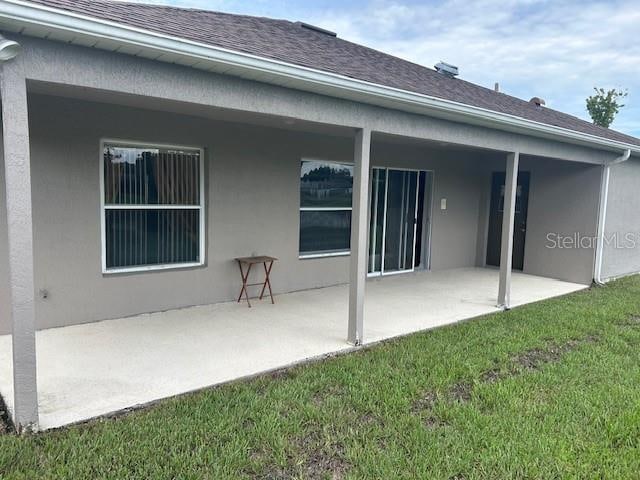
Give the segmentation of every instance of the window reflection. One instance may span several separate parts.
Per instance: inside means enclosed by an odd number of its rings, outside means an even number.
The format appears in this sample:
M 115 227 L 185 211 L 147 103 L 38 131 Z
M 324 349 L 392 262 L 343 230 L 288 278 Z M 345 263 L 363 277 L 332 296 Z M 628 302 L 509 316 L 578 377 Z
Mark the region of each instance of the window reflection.
M 301 255 L 330 254 L 349 252 L 353 185 L 353 165 L 314 160 L 301 162 L 300 185 L 300 245 L 299 250 Z
M 199 151 L 147 148 L 141 148 L 107 145 L 104 150 L 105 203 L 117 205 L 153 204 L 176 205 L 195 205 L 199 203 L 199 171 L 200 155 Z
M 353 166 L 344 164 L 316 161 L 303 161 L 301 171 L 301 207 L 321 207 L 325 208 L 334 207 L 350 208 L 352 201 L 353 179 Z
M 137 146 L 111 143 L 105 144 L 103 152 L 104 196 L 104 248 L 107 269 L 123 269 L 137 267 L 199 263 L 202 259 L 200 236 L 203 206 L 200 189 L 200 150 Z

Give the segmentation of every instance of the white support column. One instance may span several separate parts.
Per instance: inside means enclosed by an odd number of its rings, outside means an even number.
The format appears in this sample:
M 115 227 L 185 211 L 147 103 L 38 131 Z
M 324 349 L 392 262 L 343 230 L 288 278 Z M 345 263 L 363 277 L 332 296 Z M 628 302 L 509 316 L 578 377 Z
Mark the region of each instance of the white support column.
M 515 213 L 519 156 L 519 152 L 507 154 L 503 215 L 501 246 L 500 273 L 499 278 L 499 289 L 497 306 L 506 309 L 510 309 L 511 280 L 512 270 L 513 238 L 515 219 Z
M 348 342 L 354 345 L 360 345 L 363 341 L 363 327 L 365 285 L 367 273 L 368 241 L 368 230 L 369 218 L 368 214 L 369 196 L 370 155 L 371 131 L 367 129 L 357 131 L 355 141 L 354 164 L 353 201 L 351 228 L 350 286 L 349 295 Z
M 17 61 L 12 61 L 0 66 L 0 93 L 2 105 L 4 160 L 6 191 L 6 198 L 12 329 L 14 400 L 13 418 L 18 432 L 38 429 L 38 403 L 37 399 L 34 288 L 32 215 L 29 138 L 26 81 Z

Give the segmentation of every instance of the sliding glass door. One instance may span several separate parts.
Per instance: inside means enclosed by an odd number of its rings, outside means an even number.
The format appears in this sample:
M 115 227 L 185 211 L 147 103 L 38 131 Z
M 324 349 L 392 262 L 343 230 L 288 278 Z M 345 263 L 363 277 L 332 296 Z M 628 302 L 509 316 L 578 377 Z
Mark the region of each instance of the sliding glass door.
M 372 179 L 372 195 L 370 225 L 370 241 L 369 274 L 389 274 L 405 272 L 414 270 L 417 233 L 419 194 L 419 182 L 420 172 L 412 170 L 384 169 L 374 168 Z
M 372 179 L 372 194 L 370 224 L 370 238 L 369 273 L 380 273 L 382 270 L 382 255 L 384 231 L 384 226 L 386 199 L 387 169 L 374 168 Z

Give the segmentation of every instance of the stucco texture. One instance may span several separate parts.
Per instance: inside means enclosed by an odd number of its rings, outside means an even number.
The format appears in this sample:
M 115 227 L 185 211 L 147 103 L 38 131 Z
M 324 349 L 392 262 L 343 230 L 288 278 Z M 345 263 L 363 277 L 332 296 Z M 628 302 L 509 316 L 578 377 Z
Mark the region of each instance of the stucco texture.
M 608 195 L 608 205 L 605 226 L 605 241 L 604 246 L 602 275 L 604 279 L 617 277 L 632 274 L 640 271 L 640 198 L 638 187 L 640 183 L 640 161 L 632 159 L 623 163 L 611 166 Z
M 353 138 L 223 122 L 190 116 L 41 95 L 30 95 L 31 158 L 33 189 L 34 248 L 36 291 L 47 289 L 49 298 L 36 298 L 37 328 L 41 329 L 233 299 L 239 290 L 239 274 L 232 258 L 257 253 L 279 257 L 271 278 L 276 294 L 348 282 L 349 258 L 298 259 L 299 217 L 299 162 L 302 157 L 351 162 L 353 157 Z M 181 270 L 104 275 L 101 271 L 99 148 L 102 137 L 204 147 L 206 169 L 206 266 Z M 370 165 L 431 170 L 434 180 L 432 219 L 431 264 L 433 270 L 483 265 L 491 172 L 505 168 L 502 156 L 477 150 L 373 139 Z M 549 252 L 542 243 L 544 233 L 564 228 L 592 231 L 595 227 L 597 189 L 598 167 L 533 158 L 522 161 L 522 168 L 532 170 L 528 233 L 525 255 L 525 272 L 588 284 L 593 264 L 588 253 L 575 251 Z M 0 333 L 9 331 L 8 311 L 2 302 Z M 6 284 L 6 260 L 0 262 L 1 281 Z M 439 209 L 441 198 L 447 198 L 447 210 Z
M 257 114 L 292 118 L 329 125 L 353 128 L 368 128 L 375 132 L 472 146 L 502 151 L 599 164 L 620 154 L 560 142 L 546 138 L 538 138 L 489 127 L 456 122 L 453 116 L 444 112 L 430 112 L 429 117 L 420 109 L 405 105 L 403 111 L 391 109 L 382 101 L 377 105 L 363 103 L 367 98 L 344 99 L 344 93 L 335 89 L 318 87 L 312 93 L 303 91 L 290 79 L 282 85 L 276 85 L 228 74 L 211 73 L 174 64 L 100 50 L 69 45 L 64 43 L 35 39 L 19 35 L 10 35 L 23 45 L 23 52 L 15 61 L 21 64 L 30 83 L 47 83 L 59 86 L 72 86 L 100 91 L 109 103 L 116 100 L 116 93 L 149 105 L 173 101 L 201 107 L 214 107 Z

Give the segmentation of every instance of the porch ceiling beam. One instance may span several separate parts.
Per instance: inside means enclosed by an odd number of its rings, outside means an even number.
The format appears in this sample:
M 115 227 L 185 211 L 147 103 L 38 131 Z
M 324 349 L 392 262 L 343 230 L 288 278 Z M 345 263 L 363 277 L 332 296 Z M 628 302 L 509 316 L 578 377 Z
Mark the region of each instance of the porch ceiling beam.
M 354 171 L 352 217 L 351 226 L 351 246 L 348 333 L 348 342 L 354 345 L 360 345 L 363 341 L 364 311 L 364 300 L 367 271 L 368 210 L 370 163 L 371 131 L 363 128 L 356 133 L 354 149 Z
M 38 426 L 38 411 L 36 369 L 35 315 L 34 273 L 29 135 L 26 81 L 19 61 L 15 60 L 0 66 L 0 93 L 2 106 L 6 207 L 7 211 L 9 272 L 10 286 L 12 333 L 14 398 L 13 418 L 18 431 L 36 430 Z
M 601 164 L 611 158 L 611 151 L 619 152 L 619 148 L 599 149 L 584 145 L 575 145 L 561 142 L 557 139 L 533 137 L 517 131 L 498 130 L 486 124 L 457 123 L 454 118 L 440 118 L 384 108 L 388 105 L 372 105 L 260 82 L 163 63 L 145 60 L 132 56 L 15 35 L 24 48 L 22 56 L 31 88 L 37 91 L 37 86 L 53 88 L 48 94 L 56 95 L 55 89 L 74 89 L 103 96 L 101 101 L 114 102 L 113 97 L 104 96 L 107 92 L 123 94 L 120 98 L 135 97 L 140 101 L 142 108 L 153 108 L 153 101 L 168 101 L 277 117 L 274 126 L 286 126 L 283 119 L 297 119 L 302 121 L 351 129 L 366 128 L 389 135 L 484 149 L 499 152 L 518 151 L 524 154 L 583 163 Z
M 497 305 L 500 308 L 509 309 L 511 306 L 511 286 L 513 243 L 517 189 L 517 182 L 519 162 L 519 152 L 507 154 L 506 165 L 506 172 L 503 211 L 500 267 L 498 300 Z
M 125 50 L 141 53 L 161 61 L 176 62 L 216 71 L 228 71 L 241 77 L 258 79 L 271 84 L 288 84 L 298 89 L 409 112 L 436 116 L 466 123 L 480 124 L 495 129 L 513 131 L 537 137 L 557 139 L 561 141 L 610 150 L 629 148 L 636 153 L 640 153 L 640 146 L 548 124 L 501 112 L 437 97 L 353 78 L 343 75 L 250 54 L 160 33 L 115 22 L 20 0 L 0 0 L 0 19 L 18 31 L 35 28 L 63 41 L 69 42 L 78 41 L 101 48 L 114 50 L 123 46 Z

